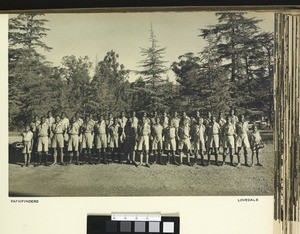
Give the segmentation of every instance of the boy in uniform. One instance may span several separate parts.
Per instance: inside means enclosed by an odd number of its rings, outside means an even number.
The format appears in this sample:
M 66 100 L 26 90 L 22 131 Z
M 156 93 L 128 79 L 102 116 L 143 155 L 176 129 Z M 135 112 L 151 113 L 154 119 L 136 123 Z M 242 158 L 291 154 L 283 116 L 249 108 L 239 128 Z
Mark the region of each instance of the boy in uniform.
M 169 119 L 168 115 L 166 111 L 164 111 L 163 114 L 162 121 L 162 125 L 164 129 L 169 125 Z
M 94 127 L 95 135 L 95 143 L 97 152 L 98 162 L 99 164 L 101 160 L 101 150 L 103 155 L 103 160 L 104 164 L 108 164 L 106 157 L 107 139 L 107 129 L 106 122 L 104 118 L 101 114 L 98 114 L 97 119 L 98 117 L 98 122 L 96 123 Z
M 146 167 L 150 167 L 149 160 L 149 137 L 151 132 L 151 128 L 148 121 L 146 116 L 143 116 L 141 125 L 139 125 L 138 132 L 138 145 L 137 150 L 139 151 L 140 157 L 140 163 L 136 166 L 138 166 L 142 165 L 143 161 L 143 154 L 145 154 L 146 158 L 145 162 Z
M 56 116 L 55 121 L 56 122 L 52 124 L 51 130 L 52 134 L 51 145 L 53 149 L 53 155 L 54 161 L 52 165 L 55 165 L 57 162 L 58 148 L 60 151 L 61 163 L 59 164 L 64 165 L 64 159 L 63 161 L 64 155 L 64 151 L 63 153 L 64 145 L 64 135 L 66 130 L 65 126 L 66 126 L 59 116 Z
M 179 140 L 179 147 L 178 145 L 180 160 L 179 165 L 182 165 L 183 161 L 183 151 L 186 151 L 187 157 L 187 163 L 189 166 L 193 166 L 192 165 L 190 162 L 190 150 L 191 146 L 190 139 L 190 126 L 191 122 L 189 117 L 185 114 L 187 113 L 185 112 L 182 113 L 182 118 L 180 122 L 180 125 L 178 130 Z
M 94 133 L 94 122 L 90 120 L 90 117 L 88 116 L 87 115 L 84 122 L 81 126 L 81 130 L 80 131 L 82 135 L 82 147 L 84 158 L 85 160 L 86 158 L 86 154 L 88 157 L 88 161 L 91 165 L 91 151 L 93 147 Z
M 236 128 L 237 137 L 236 140 L 238 152 L 237 153 L 238 158 L 238 162 L 237 166 L 239 167 L 241 165 L 240 160 L 241 149 L 243 148 L 245 161 L 245 165 L 248 166 L 248 160 L 247 153 L 248 155 L 247 148 L 251 147 L 248 139 L 248 133 L 247 135 L 248 129 L 248 123 L 249 122 L 245 121 L 244 115 L 240 115 L 239 118 L 240 121 L 237 123 Z
M 163 127 L 160 123 L 160 118 L 158 117 L 157 116 L 155 122 L 152 126 L 152 149 L 154 156 L 155 159 L 153 163 L 154 165 L 157 161 L 158 158 L 158 164 L 162 164 L 162 158 L 163 140 Z
M 30 126 L 28 124 L 25 128 L 25 130 L 22 134 L 22 140 L 24 147 L 22 152 L 24 155 L 24 165 L 23 163 L 22 167 L 24 166 L 28 167 L 30 164 L 31 159 L 31 155 L 33 139 L 33 134 L 30 130 Z
M 179 119 L 177 111 L 174 111 L 173 116 L 171 119 L 170 125 L 175 128 L 176 136 L 176 147 L 178 147 L 179 143 L 178 131 L 180 122 L 180 117 Z M 177 151 L 177 148 L 174 150 Z
M 121 131 L 120 126 L 118 123 L 118 118 L 114 118 L 114 123 L 109 127 L 108 132 L 108 140 L 111 154 L 112 160 L 113 163 L 115 160 L 115 154 L 119 155 L 118 156 L 118 163 L 121 163 L 121 159 L 119 149 L 119 139 L 122 129 Z
M 138 118 L 136 117 L 136 113 L 137 112 L 133 111 L 132 110 L 130 118 L 131 122 L 131 123 L 136 130 L 137 130 L 138 126 L 138 122 L 139 122 Z M 126 136 L 126 133 L 125 134 Z
M 205 147 L 205 136 L 206 128 L 204 124 L 203 123 L 203 118 L 199 118 L 198 121 L 199 122 L 195 125 L 194 126 L 193 137 L 194 145 L 195 153 L 194 151 L 195 157 L 195 162 L 197 165 L 197 157 L 198 153 L 200 153 L 202 166 L 203 165 L 205 165 L 204 162 L 204 152 L 203 154 Z
M 233 156 L 235 145 L 235 126 L 232 122 L 230 117 L 228 115 L 226 118 L 226 123 L 223 125 L 222 130 L 223 148 L 223 159 L 222 166 L 226 164 L 225 163 L 227 155 L 227 149 L 229 149 L 230 159 L 230 165 L 233 166 L 234 166 L 233 161 Z
M 165 140 L 164 143 L 165 149 L 167 152 L 167 160 L 165 164 L 169 164 L 170 160 L 170 153 L 171 153 L 173 160 L 174 164 L 179 165 L 175 158 L 176 144 L 176 140 L 177 136 L 176 133 L 176 129 L 174 125 L 172 125 L 172 122 L 170 118 L 169 120 L 169 124 L 164 130 L 163 135 Z
M 125 132 L 125 151 L 127 155 L 127 159 L 126 163 L 128 164 L 132 164 L 133 162 L 136 166 L 135 157 L 136 144 L 137 136 L 137 128 L 133 122 L 132 123 L 133 118 L 129 118 L 127 122 L 124 130 Z M 130 158 L 132 155 L 132 161 Z
M 55 122 L 55 118 L 53 117 L 52 116 L 52 112 L 50 111 L 48 111 L 46 121 L 49 127 L 51 128 L 52 124 Z
M 48 153 L 49 149 L 49 130 L 49 126 L 46 122 L 46 118 L 43 116 L 42 115 L 40 124 L 36 127 L 36 129 L 38 140 L 38 144 L 37 148 L 39 159 L 39 165 L 43 164 L 42 163 L 42 152 L 46 153 L 45 154 L 45 165 L 47 166 Z
M 220 125 L 216 122 L 216 118 L 213 116 L 212 115 L 210 125 L 209 123 L 207 127 L 208 143 L 208 166 L 210 163 L 210 156 L 212 152 L 212 150 L 214 150 L 215 158 L 215 164 L 218 166 L 220 166 L 218 161 L 219 147 L 219 143 Z
M 40 123 L 40 121 L 37 115 L 35 115 L 32 122 L 30 124 L 30 129 L 33 134 L 33 139 L 32 152 L 35 154 L 37 152 L 38 142 L 37 127 Z
M 113 126 L 114 120 L 112 113 L 109 113 L 106 120 L 107 129 L 109 129 L 109 128 L 112 124 Z
M 72 162 L 73 156 L 75 153 L 76 159 L 76 165 L 79 165 L 79 153 L 78 149 L 79 145 L 80 125 L 79 121 L 76 121 L 76 116 L 72 117 L 69 125 L 67 129 L 67 134 L 69 135 L 68 146 L 68 150 L 70 158 L 69 163 L 70 165 Z
M 265 146 L 264 142 L 263 142 L 259 132 L 256 125 L 253 125 L 252 128 L 253 131 L 252 132 L 250 135 L 250 142 L 252 153 L 252 162 L 251 166 L 254 166 L 254 154 L 256 154 L 257 164 L 255 165 L 260 166 L 264 166 L 260 163 L 259 158 L 259 151 L 260 149 L 265 147 Z
M 125 135 L 124 130 L 127 120 L 128 120 L 126 116 L 125 117 L 125 113 L 126 112 L 122 111 L 119 119 L 120 131 L 120 154 L 123 153 L 124 149 L 124 145 Z

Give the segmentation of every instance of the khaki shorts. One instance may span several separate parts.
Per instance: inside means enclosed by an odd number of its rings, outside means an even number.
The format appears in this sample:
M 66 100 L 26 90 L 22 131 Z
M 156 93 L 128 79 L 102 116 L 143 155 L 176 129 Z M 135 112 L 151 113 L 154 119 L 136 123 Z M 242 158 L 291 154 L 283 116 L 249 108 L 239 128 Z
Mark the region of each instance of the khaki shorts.
M 119 146 L 119 137 L 117 136 L 113 137 L 110 138 L 109 146 L 112 148 L 118 148 Z
M 37 149 L 38 147 L 37 151 L 39 152 L 43 152 L 41 151 L 47 152 L 49 149 L 49 140 L 47 136 L 43 137 L 38 137 L 38 145 Z
M 148 151 L 149 149 L 149 136 L 147 135 L 142 135 L 144 136 L 140 136 L 138 141 L 138 145 L 137 149 L 140 151 L 144 150 Z
M 28 141 L 26 146 L 25 144 L 24 147 L 22 151 L 22 153 L 31 153 L 32 151 L 31 150 L 32 146 L 31 141 Z
M 166 138 L 165 143 L 165 150 L 170 150 L 175 151 L 176 149 L 176 139 L 174 138 L 170 139 Z
M 181 139 L 180 138 L 179 143 L 178 149 L 182 150 L 183 149 L 189 150 L 191 149 L 191 145 L 190 138 L 183 138 L 185 139 Z
M 207 142 L 209 147 L 212 148 L 219 148 L 219 135 L 213 135 L 208 137 L 208 142 Z
M 79 144 L 78 137 L 79 139 L 78 135 L 77 135 L 73 134 L 75 135 L 69 135 L 68 146 L 68 151 L 73 151 L 74 148 L 74 151 L 78 151 L 78 146 Z
M 157 140 L 159 139 L 153 139 L 152 144 L 152 150 L 162 150 L 163 147 L 163 143 L 162 139 Z
M 92 149 L 93 145 L 93 141 L 94 135 L 91 133 L 84 133 L 82 137 L 82 147 L 83 149 L 87 148 Z
M 107 148 L 107 138 L 106 134 L 102 134 L 98 135 L 95 135 L 95 145 L 97 149 L 106 148 Z
M 63 148 L 64 146 L 64 138 L 63 134 L 54 134 L 52 138 L 52 145 L 51 143 L 52 148 Z
M 198 140 L 194 142 L 194 149 L 197 150 L 205 150 L 205 140 L 204 139 L 202 140 Z
M 234 136 L 224 136 L 223 145 L 224 148 L 229 148 L 234 149 L 235 147 L 235 141 Z
M 236 139 L 236 143 L 237 147 L 249 148 L 250 146 L 249 139 L 248 141 L 248 136 L 246 135 L 244 136 L 238 136 Z

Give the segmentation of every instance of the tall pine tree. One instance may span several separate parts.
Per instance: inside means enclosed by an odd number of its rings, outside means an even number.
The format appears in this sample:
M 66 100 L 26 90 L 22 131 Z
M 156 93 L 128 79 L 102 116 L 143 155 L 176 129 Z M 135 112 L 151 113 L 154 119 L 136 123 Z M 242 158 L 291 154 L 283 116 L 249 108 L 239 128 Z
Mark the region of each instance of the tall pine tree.
M 138 72 L 143 80 L 145 85 L 143 86 L 135 86 L 136 97 L 144 102 L 145 104 L 144 108 L 150 111 L 157 110 L 163 110 L 169 107 L 168 106 L 164 97 L 164 93 L 163 88 L 166 82 L 167 82 L 165 76 L 168 69 L 164 64 L 167 62 L 163 60 L 166 51 L 166 47 L 162 47 L 158 46 L 155 34 L 154 33 L 152 25 L 151 24 L 150 33 L 150 47 L 146 48 L 141 48 L 141 54 L 145 59 L 141 60 L 140 62 L 142 70 Z

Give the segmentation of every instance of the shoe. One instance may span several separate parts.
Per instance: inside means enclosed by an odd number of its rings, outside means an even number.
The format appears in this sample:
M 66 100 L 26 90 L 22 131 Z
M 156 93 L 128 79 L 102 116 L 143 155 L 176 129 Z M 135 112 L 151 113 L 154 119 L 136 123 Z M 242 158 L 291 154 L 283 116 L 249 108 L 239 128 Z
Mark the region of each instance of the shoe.
M 252 162 L 251 167 L 254 167 L 254 163 L 253 164 Z
M 186 164 L 191 167 L 193 165 L 189 162 Z
M 52 162 L 54 163 L 50 164 L 50 166 L 53 166 L 57 164 L 56 162 Z
M 147 162 L 145 166 L 149 168 L 150 168 L 150 164 L 148 163 Z
M 225 164 L 225 162 L 222 162 L 221 166 L 224 166 Z
M 142 165 L 142 163 L 136 163 L 135 166 L 138 167 Z
M 262 167 L 263 165 L 261 163 L 257 163 L 256 165 Z
M 248 163 L 244 165 L 247 167 L 251 167 Z
M 236 167 L 240 167 L 241 165 L 241 163 L 238 163 L 236 166 Z
M 131 161 L 127 159 L 126 162 L 126 164 L 131 164 Z

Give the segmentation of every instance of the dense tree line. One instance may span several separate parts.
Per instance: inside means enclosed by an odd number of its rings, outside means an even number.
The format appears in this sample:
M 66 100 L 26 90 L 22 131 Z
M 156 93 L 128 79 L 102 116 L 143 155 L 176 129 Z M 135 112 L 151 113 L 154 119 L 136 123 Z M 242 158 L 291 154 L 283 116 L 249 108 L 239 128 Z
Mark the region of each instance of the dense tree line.
M 44 43 L 43 38 L 48 34 L 47 21 L 43 14 L 23 14 L 10 18 L 9 23 L 9 125 L 11 129 L 18 128 L 31 121 L 34 115 L 40 116 L 48 110 L 52 110 L 54 114 L 64 111 L 68 113 L 80 112 L 84 114 L 89 113 L 95 113 L 99 111 L 117 113 L 122 110 L 150 111 L 155 110 L 184 110 L 190 112 L 197 110 L 204 112 L 208 110 L 215 112 L 221 111 L 226 112 L 232 107 L 247 115 L 250 119 L 265 116 L 272 120 L 273 94 L 272 82 L 273 66 L 273 37 L 271 33 L 261 31 L 258 26 L 259 20 L 255 18 L 249 18 L 246 13 L 215 13 L 219 23 L 200 29 L 199 36 L 206 40 L 206 45 L 200 53 L 194 52 L 188 52 L 182 55 L 168 67 L 164 58 L 167 48 L 159 46 L 152 25 L 150 29 L 149 47 L 141 49 L 140 71 L 136 72 L 140 77 L 133 82 L 129 82 L 130 71 L 118 62 L 119 55 L 115 50 L 108 51 L 101 61 L 94 64 L 94 71 L 91 75 L 92 64 L 87 56 L 79 57 L 68 55 L 62 58 L 61 66 L 55 67 L 45 59 L 41 52 L 43 50 L 51 52 L 52 48 Z M 175 73 L 176 83 L 170 81 L 166 72 L 171 69 Z

